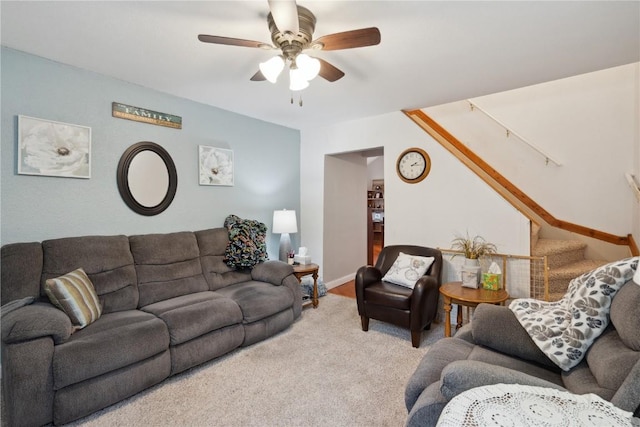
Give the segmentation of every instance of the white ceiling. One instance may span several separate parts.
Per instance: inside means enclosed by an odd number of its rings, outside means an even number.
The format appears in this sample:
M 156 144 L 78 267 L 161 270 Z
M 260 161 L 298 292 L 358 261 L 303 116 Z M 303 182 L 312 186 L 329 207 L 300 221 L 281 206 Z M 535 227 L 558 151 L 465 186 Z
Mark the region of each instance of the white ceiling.
M 199 33 L 271 42 L 266 20 L 268 1 L 186 1 L 162 2 L 140 1 L 117 2 L 7 1 L 0 2 L 2 45 L 110 76 L 157 90 L 285 126 L 298 129 L 406 109 L 421 108 L 512 89 L 542 82 L 640 61 L 640 1 L 535 1 L 529 2 L 467 1 L 297 1 L 316 15 L 317 23 L 314 38 L 333 33 L 373 26 L 381 30 L 381 45 L 355 49 L 313 53 L 344 71 L 346 76 L 332 84 L 318 77 L 302 94 L 304 106 L 291 105 L 287 79 L 281 77 L 277 84 L 249 81 L 259 63 L 271 57 L 275 52 L 251 48 L 205 44 L 196 40 Z M 139 105 L 154 110 L 154 105 Z

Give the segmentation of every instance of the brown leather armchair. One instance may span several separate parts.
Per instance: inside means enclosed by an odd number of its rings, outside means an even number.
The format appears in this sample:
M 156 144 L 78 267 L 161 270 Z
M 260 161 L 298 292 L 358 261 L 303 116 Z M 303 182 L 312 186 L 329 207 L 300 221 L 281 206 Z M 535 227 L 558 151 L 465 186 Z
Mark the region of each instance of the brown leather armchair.
M 439 291 L 441 283 L 442 255 L 439 250 L 425 247 L 408 245 L 385 246 L 380 253 L 375 266 L 363 266 L 357 271 L 355 281 L 357 305 L 362 324 L 363 331 L 368 331 L 369 318 L 375 319 L 410 329 L 412 346 L 419 348 L 422 330 L 429 329 L 437 314 Z M 414 289 L 409 288 L 387 282 L 381 280 L 393 264 L 401 251 L 406 254 L 436 258 L 433 263 L 424 275 L 416 283 Z

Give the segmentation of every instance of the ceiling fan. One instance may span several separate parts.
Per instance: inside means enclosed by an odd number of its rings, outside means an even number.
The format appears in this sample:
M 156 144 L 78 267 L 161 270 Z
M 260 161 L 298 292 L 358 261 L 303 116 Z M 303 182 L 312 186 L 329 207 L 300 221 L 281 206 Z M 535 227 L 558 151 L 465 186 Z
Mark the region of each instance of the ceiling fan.
M 295 0 L 268 0 L 270 11 L 267 17 L 268 27 L 271 33 L 272 44 L 249 40 L 218 36 L 200 34 L 198 38 L 201 42 L 235 46 L 280 50 L 282 52 L 269 60 L 260 64 L 259 70 L 251 77 L 251 81 L 262 81 L 266 80 L 275 83 L 286 64 L 289 68 L 290 82 L 290 90 L 294 91 L 306 88 L 311 80 L 318 75 L 330 82 L 334 82 L 344 76 L 344 72 L 321 58 L 315 58 L 303 52 L 307 50 L 322 50 L 329 51 L 370 46 L 379 44 L 381 38 L 379 28 L 371 27 L 326 35 L 313 40 L 313 33 L 315 29 L 316 19 L 312 12 L 304 7 L 297 5 Z

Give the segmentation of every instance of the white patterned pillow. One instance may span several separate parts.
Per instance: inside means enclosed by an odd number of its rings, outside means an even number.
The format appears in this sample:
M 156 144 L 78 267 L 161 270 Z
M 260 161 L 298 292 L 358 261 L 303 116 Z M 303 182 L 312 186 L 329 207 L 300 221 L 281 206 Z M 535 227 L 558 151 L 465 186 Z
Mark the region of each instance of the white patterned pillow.
M 407 287 L 413 289 L 418 279 L 424 275 L 434 261 L 435 257 L 426 257 L 410 255 L 400 252 L 394 263 L 382 279 L 384 281 Z
M 93 285 L 83 269 L 80 268 L 65 275 L 52 279 L 46 280 L 44 288 L 46 293 L 53 304 L 64 311 L 68 315 L 76 329 L 82 329 L 98 319 L 102 313 L 102 307 L 99 300 Z

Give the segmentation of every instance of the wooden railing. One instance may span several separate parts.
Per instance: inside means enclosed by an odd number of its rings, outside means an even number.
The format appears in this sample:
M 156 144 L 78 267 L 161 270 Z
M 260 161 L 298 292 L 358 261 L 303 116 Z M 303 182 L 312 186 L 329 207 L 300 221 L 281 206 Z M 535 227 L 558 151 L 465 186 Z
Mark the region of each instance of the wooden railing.
M 504 198 L 528 218 L 534 220 L 526 209 L 534 213 L 551 226 L 568 231 L 618 245 L 624 245 L 629 247 L 633 256 L 638 255 L 638 246 L 631 235 L 619 236 L 561 220 L 556 218 L 507 179 L 425 113 L 421 110 L 404 110 L 406 115 L 454 155 L 466 164 L 482 179 L 495 190 L 504 195 L 505 191 L 521 204 L 514 203 L 510 196 Z

